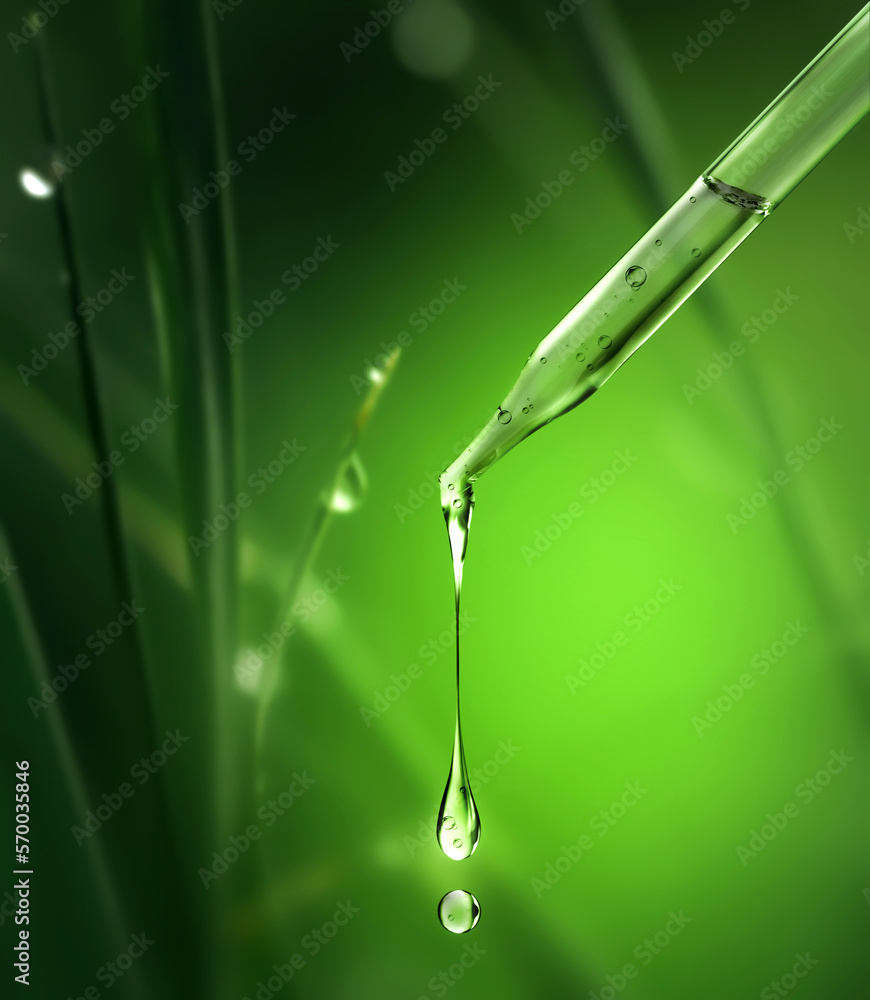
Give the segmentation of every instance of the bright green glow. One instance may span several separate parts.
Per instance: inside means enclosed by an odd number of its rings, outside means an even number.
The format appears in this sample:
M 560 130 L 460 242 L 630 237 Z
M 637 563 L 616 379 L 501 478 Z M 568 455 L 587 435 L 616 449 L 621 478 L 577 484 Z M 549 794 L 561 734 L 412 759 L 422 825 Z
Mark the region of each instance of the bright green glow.
M 93 461 L 76 382 L 73 343 L 26 387 L 15 370 L 67 322 L 50 202 L 10 196 L 4 215 L 3 464 L 11 476 L 2 511 L 16 569 L 0 586 L 6 740 L 42 774 L 42 897 L 33 926 L 62 961 L 37 964 L 35 995 L 83 996 L 100 966 L 128 948 L 123 922 L 157 942 L 108 994 L 214 1000 L 249 998 L 298 952 L 306 963 L 276 995 L 311 1000 L 437 996 L 427 983 L 479 941 L 486 954 L 448 993 L 448 1000 L 522 1000 L 599 995 L 627 961 L 640 969 L 618 1000 L 754 999 L 807 951 L 821 962 L 788 996 L 800 1000 L 860 997 L 867 973 L 860 932 L 868 917 L 866 845 L 870 751 L 866 713 L 870 571 L 853 560 L 868 555 L 868 310 L 870 125 L 863 122 L 600 393 L 486 473 L 463 590 L 462 720 L 469 775 L 486 830 L 480 848 L 460 865 L 442 855 L 434 831 L 455 711 L 452 615 L 443 529 L 430 483 L 502 401 L 532 347 L 660 214 L 628 143 L 644 120 L 593 89 L 579 48 L 587 2 L 555 30 L 529 4 L 473 9 L 481 46 L 454 84 L 419 82 L 393 63 L 386 31 L 346 66 L 334 43 L 352 38 L 353 14 L 341 34 L 329 5 L 307 5 L 304 26 L 291 10 L 243 6 L 219 20 L 205 4 L 226 58 L 229 155 L 275 100 L 299 113 L 291 144 L 269 146 L 198 219 L 205 221 L 231 193 L 239 223 L 240 303 L 263 300 L 279 273 L 329 234 L 343 246 L 234 356 L 241 360 L 243 472 L 269 461 L 288 434 L 308 451 L 234 522 L 243 551 L 238 652 L 280 662 L 260 756 L 245 738 L 256 701 L 242 690 L 228 702 L 230 729 L 215 729 L 213 679 L 232 667 L 201 650 L 183 500 L 200 486 L 168 436 L 156 435 L 117 471 L 149 665 L 147 698 L 134 682 L 127 633 L 34 720 L 25 700 L 38 692 L 9 601 L 25 588 L 53 676 L 116 611 L 97 496 L 70 517 L 58 498 Z M 719 7 L 633 5 L 621 21 L 680 151 L 665 180 L 671 202 L 741 125 L 854 13 L 854 2 L 832 0 L 801 18 L 752 2 L 683 73 L 670 59 Z M 156 92 L 70 176 L 75 233 L 91 295 L 110 268 L 127 265 L 138 281 L 92 325 L 113 443 L 169 393 L 155 349 L 142 235 L 157 207 L 130 196 L 149 178 L 135 136 Z M 402 329 L 413 336 L 360 445 L 370 490 L 355 513 L 333 518 L 300 597 L 339 569 L 351 579 L 274 654 L 266 643 L 288 616 L 289 579 L 362 397 L 351 383 Z M 47 28 L 66 137 L 73 144 L 158 52 L 157 35 L 132 52 L 114 19 L 93 10 L 70 35 Z M 393 195 L 380 172 L 491 70 L 504 108 L 484 107 Z M 79 850 L 70 834 L 157 744 L 145 718 L 150 697 L 159 727 L 178 727 L 191 741 Z M 207 889 L 196 872 L 232 846 L 208 822 L 214 733 L 230 748 L 236 771 L 216 775 L 240 790 L 229 832 L 239 841 L 251 823 L 263 834 Z M 631 127 L 518 237 L 509 217 L 617 112 Z M 701 737 L 692 724 L 797 617 L 812 630 Z M 10 100 L 5 177 L 35 157 L 35 101 Z M 487 912 L 470 936 L 444 932 L 434 911 L 442 894 L 471 888 Z M 724 518 L 779 467 L 791 481 L 736 534 Z M 800 814 L 744 868 L 734 849 L 792 800 Z M 784 457 L 831 415 L 845 428 L 798 474 Z M 407 318 L 454 276 L 469 289 L 423 332 Z M 793 790 L 841 748 L 856 758 L 808 805 Z M 694 920 L 647 966 L 633 952 L 681 908 Z M 595 847 L 538 898 L 531 885 L 584 833 Z M 361 909 L 316 956 L 300 942 L 332 917 L 339 899 Z M 270 825 L 257 812 L 305 770 L 318 782 Z M 573 695 L 566 682 L 621 630 L 629 640 Z M 624 620 L 657 594 L 661 576 L 683 586 L 637 633 Z M 32 96 L 34 39 L 7 66 L 11 93 Z M 637 781 L 647 791 L 604 836 L 592 826 Z M 746 350 L 693 401 L 684 395 L 735 341 Z M 638 458 L 605 493 L 595 487 L 619 449 Z M 90 112 L 75 114 L 76 67 L 86 60 Z M 151 136 L 160 163 L 171 167 L 178 147 L 158 130 Z M 556 540 L 556 521 L 574 503 L 584 510 Z M 780 290 L 799 298 L 770 322 Z M 74 900 L 75 925 L 48 918 Z M 65 777 L 70 764 L 83 776 L 80 795 Z M 123 917 L 101 903 L 111 885 Z M 73 750 L 52 737 L 63 719 Z M 540 533 L 550 547 L 526 560 Z M 411 683 L 393 698 L 391 674 Z M 256 73 L 236 54 L 257 51 Z

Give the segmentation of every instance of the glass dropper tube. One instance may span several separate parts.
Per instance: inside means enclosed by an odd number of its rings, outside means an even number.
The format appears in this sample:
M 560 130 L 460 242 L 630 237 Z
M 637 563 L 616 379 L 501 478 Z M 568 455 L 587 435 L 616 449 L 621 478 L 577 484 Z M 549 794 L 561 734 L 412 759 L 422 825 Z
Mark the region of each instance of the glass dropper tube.
M 868 112 L 868 90 L 870 83 L 870 4 L 865 6 L 704 173 L 735 187 L 754 191 L 775 207 L 798 185 L 827 154 Z
M 534 350 L 509 394 L 471 444 L 441 476 L 441 499 L 448 524 L 470 514 L 473 498 L 471 486 L 487 468 L 532 433 L 588 398 L 620 367 L 870 110 L 870 8 L 867 4 L 818 55 L 587 294 Z

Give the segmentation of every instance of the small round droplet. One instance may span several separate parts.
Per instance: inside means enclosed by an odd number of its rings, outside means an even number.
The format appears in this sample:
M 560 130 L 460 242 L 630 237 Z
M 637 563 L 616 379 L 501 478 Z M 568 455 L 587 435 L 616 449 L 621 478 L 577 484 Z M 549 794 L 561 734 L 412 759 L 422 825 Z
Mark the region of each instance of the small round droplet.
M 528 414 L 530 409 L 528 406 L 524 406 L 522 411 L 524 414 Z
M 505 425 L 511 421 L 512 417 L 511 413 L 509 411 L 499 408 L 498 419 L 497 417 L 499 423 Z
M 612 344 L 612 341 L 610 337 L 603 334 L 598 340 L 598 344 L 600 348 L 606 349 L 610 348 Z
M 594 365 L 590 363 L 591 364 L 587 364 L 587 371 L 591 371 L 590 372 L 594 370 Z
M 455 488 L 454 484 L 448 484 L 448 490 L 452 490 L 451 491 Z
M 579 351 L 576 355 L 576 361 L 581 362 L 585 360 L 585 356 L 586 355 Z
M 453 841 L 453 846 L 456 848 L 461 848 L 462 846 L 462 840 L 459 838 L 455 838 Z
M 655 243 L 656 246 L 660 246 L 662 245 L 662 241 L 660 240 L 656 240 Z
M 547 361 L 546 357 L 541 357 L 539 362 L 543 364 L 546 363 Z
M 456 508 L 460 508 L 462 505 L 462 501 L 460 498 L 456 498 L 453 502 L 453 506 Z
M 690 203 L 694 203 L 696 202 L 696 198 L 694 196 L 690 196 Z
M 465 933 L 474 928 L 478 922 L 480 915 L 480 906 L 476 898 L 469 892 L 465 890 L 453 890 L 445 895 L 438 904 L 438 917 L 442 926 L 449 931 L 456 934 Z
M 456 825 L 454 818 L 445 814 L 442 825 L 444 829 L 451 830 L 455 829 Z
M 647 275 L 645 269 L 639 266 L 631 266 L 625 273 L 625 279 L 629 286 L 634 289 L 640 288 L 645 282 Z
M 701 252 L 699 248 L 698 249 L 697 247 L 692 249 L 691 253 L 693 257 L 699 257 Z

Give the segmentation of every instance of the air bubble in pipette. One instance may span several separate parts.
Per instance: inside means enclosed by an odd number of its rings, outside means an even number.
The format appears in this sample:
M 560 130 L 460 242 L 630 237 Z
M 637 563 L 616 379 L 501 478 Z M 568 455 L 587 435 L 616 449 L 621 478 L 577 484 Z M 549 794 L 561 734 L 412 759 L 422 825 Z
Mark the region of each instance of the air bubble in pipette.
M 634 289 L 640 288 L 646 280 L 647 276 L 646 272 L 643 267 L 637 266 L 631 266 L 625 273 L 625 279 L 629 286 Z

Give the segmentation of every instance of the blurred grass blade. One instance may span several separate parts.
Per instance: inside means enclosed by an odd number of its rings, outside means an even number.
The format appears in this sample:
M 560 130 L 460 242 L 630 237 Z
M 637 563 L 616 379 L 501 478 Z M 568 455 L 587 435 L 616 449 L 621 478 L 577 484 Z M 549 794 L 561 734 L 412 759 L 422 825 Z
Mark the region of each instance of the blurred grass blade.
M 354 418 L 330 487 L 321 496 L 311 525 L 305 534 L 283 606 L 281 622 L 289 620 L 292 608 L 299 595 L 301 587 L 313 564 L 328 529 L 332 515 L 336 512 L 351 512 L 357 508 L 361 499 L 359 492 L 365 488 L 365 475 L 357 449 L 363 433 L 382 394 L 393 374 L 402 350 L 397 348 L 390 353 L 384 367 L 370 370 L 370 388 Z M 259 679 L 260 703 L 255 741 L 259 752 L 262 746 L 269 704 L 275 690 L 275 683 L 281 660 L 276 657 L 266 663 L 264 676 Z
M 113 941 L 118 954 L 126 950 L 130 935 L 130 924 L 115 890 L 100 838 L 88 837 L 84 846 L 92 869 L 95 892 L 100 904 L 105 926 L 103 932 L 106 938 Z M 17 622 L 20 638 L 36 687 L 50 683 L 53 676 L 24 590 L 20 571 L 12 574 L 5 580 L 3 589 Z M 46 713 L 45 723 L 48 727 L 58 769 L 64 780 L 63 786 L 68 794 L 72 811 L 78 815 L 84 815 L 90 804 L 71 738 L 60 710 Z M 127 984 L 136 1000 L 146 1000 L 147 995 L 143 989 L 141 967 L 135 963 Z M 0 563 L 17 565 L 14 554 L 8 542 L 4 528 L 0 523 Z

